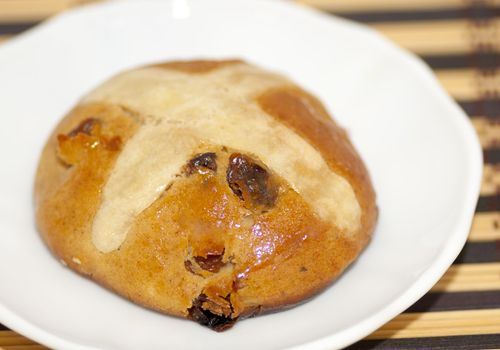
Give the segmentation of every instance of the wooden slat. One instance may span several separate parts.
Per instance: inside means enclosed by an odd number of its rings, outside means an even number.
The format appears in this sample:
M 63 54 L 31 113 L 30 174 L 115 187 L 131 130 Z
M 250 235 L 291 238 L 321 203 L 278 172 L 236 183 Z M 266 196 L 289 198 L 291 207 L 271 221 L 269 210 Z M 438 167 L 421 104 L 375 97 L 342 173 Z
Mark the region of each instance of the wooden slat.
M 468 239 L 470 241 L 487 241 L 500 240 L 500 212 L 494 212 L 492 213 L 479 213 L 474 216 L 474 218 L 471 229 Z
M 404 312 L 431 312 L 467 310 L 500 309 L 500 291 L 493 291 L 460 292 L 444 293 L 428 293 L 426 294 Z
M 385 0 L 314 0 L 298 0 L 298 2 L 323 9 L 343 12 L 366 11 L 384 11 L 407 10 L 428 9 L 464 7 L 465 3 L 464 0 L 407 0 L 403 1 Z
M 0 349 L 11 350 L 43 350 L 47 349 L 47 348 L 15 332 L 11 331 L 0 331 Z
M 500 262 L 496 263 L 461 264 L 451 266 L 442 278 L 433 287 L 430 291 L 437 292 L 474 291 L 491 290 L 500 290 Z
M 49 349 L 41 345 L 33 344 L 31 345 L 18 345 L 6 346 L 2 349 L 5 350 L 45 350 Z
M 446 350 L 453 349 L 458 350 L 495 349 L 499 350 L 500 338 L 500 333 L 495 334 L 460 335 L 423 338 L 396 338 L 364 340 L 358 342 L 344 349 L 346 350 Z
M 88 0 L 0 0 L 0 22 L 14 22 L 37 21 L 41 20 L 64 10 L 79 4 L 92 2 Z
M 454 261 L 452 265 L 467 264 L 490 263 L 496 263 L 500 262 L 500 241 L 494 240 L 492 241 L 467 241 L 465 245 L 460 253 Z
M 25 345 L 23 346 L 30 345 L 36 345 L 38 344 L 34 342 L 29 339 L 24 337 L 20 335 L 16 335 L 16 336 L 2 338 L 1 336 L 0 339 L 0 345 L 3 346 L 16 346 Z
M 500 75 L 498 72 L 490 73 L 494 71 L 492 70 L 488 71 L 490 72 L 485 72 L 481 76 L 481 84 L 480 88 L 484 94 L 484 92 L 496 93 L 497 98 L 500 94 Z M 498 34 L 499 38 L 500 38 L 500 31 Z M 500 39 L 498 41 L 500 45 Z
M 469 68 L 464 69 L 448 69 L 436 70 L 435 73 L 439 81 L 452 97 L 461 100 L 478 100 L 484 97 L 489 92 L 497 91 L 500 86 L 500 74 L 485 74 L 480 70 Z
M 472 53 L 456 53 L 422 56 L 420 57 L 433 69 L 447 69 L 470 68 L 477 68 L 482 70 L 495 69 L 500 66 L 500 52 L 496 52 L 483 50 Z
M 449 311 L 441 312 L 415 313 L 405 313 L 398 316 L 367 337 L 367 339 L 404 338 L 427 337 L 462 335 L 487 334 L 493 334 L 500 333 L 500 309 L 489 309 L 487 310 Z
M 398 23 L 408 21 L 423 21 L 430 22 L 435 21 L 464 19 L 473 22 L 482 22 L 495 18 L 495 9 L 489 6 L 485 7 L 477 5 L 472 8 L 449 8 L 433 10 L 427 9 L 423 10 L 378 12 L 380 11 L 358 12 L 348 12 L 328 11 L 330 13 L 352 20 L 369 24 L 380 23 Z
M 492 96 L 479 100 L 467 100 L 457 101 L 461 108 L 470 116 L 481 116 L 481 117 L 493 120 L 495 119 L 500 121 L 500 103 L 500 98 Z
M 0 331 L 0 346 L 4 346 L 25 345 L 36 345 L 37 343 L 15 332 L 11 331 Z
M 483 149 L 483 153 L 484 163 L 496 164 L 500 164 L 500 148 L 492 148 L 490 149 Z M 497 210 L 498 212 L 498 206 L 497 208 L 496 206 Z
M 0 44 L 6 41 L 12 37 L 11 35 L 0 35 Z
M 481 98 L 480 91 L 478 88 L 478 81 L 479 79 L 477 70 L 473 69 L 448 69 L 446 70 L 439 70 L 435 71 L 436 76 L 444 88 L 456 99 L 460 99 L 464 100 L 471 99 L 477 99 Z
M 483 149 L 492 148 L 496 148 L 500 147 L 500 120 L 495 120 L 490 118 L 480 117 L 473 117 L 472 122 L 475 128 L 478 135 Z
M 498 205 L 499 199 L 497 195 L 484 195 L 480 196 L 477 202 L 476 209 L 476 213 L 493 212 L 498 212 Z M 487 163 L 489 162 L 484 162 Z
M 485 164 L 483 171 L 483 177 L 481 187 L 481 196 L 489 196 L 498 195 L 500 192 L 500 164 Z
M 468 53 L 472 52 L 476 49 L 476 45 L 484 41 L 490 41 L 496 37 L 495 30 L 500 24 L 500 18 L 487 22 L 491 25 L 475 28 L 474 33 L 475 37 L 471 41 L 471 23 L 465 20 L 431 21 L 428 22 L 422 21 L 391 23 L 381 23 L 370 26 L 379 31 L 397 44 L 421 55 L 430 55 L 461 52 L 462 53 Z

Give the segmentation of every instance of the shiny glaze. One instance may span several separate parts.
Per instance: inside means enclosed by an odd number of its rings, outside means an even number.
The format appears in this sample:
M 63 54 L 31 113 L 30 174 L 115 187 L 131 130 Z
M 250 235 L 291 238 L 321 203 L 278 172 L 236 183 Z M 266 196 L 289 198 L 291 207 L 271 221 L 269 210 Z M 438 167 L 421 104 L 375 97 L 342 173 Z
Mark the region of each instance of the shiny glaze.
M 322 155 L 328 163 L 335 171 L 339 171 L 344 175 L 352 175 L 353 172 L 360 173 L 367 170 L 361 168 L 361 163 L 355 168 L 352 159 L 358 157 L 354 149 L 348 140 L 344 130 L 336 126 L 324 108 L 318 100 L 306 92 L 295 87 L 285 87 L 270 90 L 258 97 L 258 102 L 262 109 L 274 117 L 292 128 L 297 132 L 308 140 Z
M 299 250 L 302 243 L 310 237 L 325 234 L 328 228 L 313 212 L 309 205 L 282 179 L 268 170 L 273 182 L 280 184 L 280 190 L 275 203 L 264 212 L 258 207 L 244 207 L 244 201 L 231 190 L 225 175 L 232 155 L 221 150 L 217 154 L 217 172 L 198 172 L 179 179 L 159 198 L 155 207 L 160 208 L 163 216 L 166 208 L 176 208 L 171 211 L 171 218 L 179 228 L 179 234 L 188 239 L 187 255 L 194 258 L 189 265 L 196 263 L 200 258 L 205 259 L 211 256 L 222 255 L 222 263 L 230 265 L 234 282 L 240 287 L 244 284 L 243 280 L 249 272 L 257 270 L 286 259 Z M 211 274 L 202 273 L 205 277 Z
M 291 128 L 310 142 L 321 154 L 332 170 L 348 179 L 355 193 L 363 213 L 360 230 L 361 231 L 373 226 L 377 218 L 378 212 L 375 203 L 375 193 L 371 184 L 368 172 L 362 161 L 351 143 L 346 132 L 335 124 L 319 100 L 305 91 L 295 86 L 284 86 L 280 88 L 271 89 L 258 97 L 258 102 L 263 110 Z

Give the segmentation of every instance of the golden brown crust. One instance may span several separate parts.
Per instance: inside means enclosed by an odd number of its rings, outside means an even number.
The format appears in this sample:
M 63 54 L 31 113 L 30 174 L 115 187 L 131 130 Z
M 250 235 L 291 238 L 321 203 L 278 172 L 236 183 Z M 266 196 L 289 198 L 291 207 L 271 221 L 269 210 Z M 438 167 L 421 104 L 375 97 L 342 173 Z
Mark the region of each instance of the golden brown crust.
M 202 323 L 212 322 L 211 327 L 222 330 L 235 319 L 268 310 L 280 309 L 301 302 L 322 290 L 352 262 L 369 240 L 376 221 L 375 195 L 366 170 L 343 130 L 334 124 L 319 101 L 297 87 L 288 85 L 267 92 L 257 97 L 260 107 L 268 114 L 300 135 L 318 150 L 331 168 L 346 179 L 353 188 L 362 211 L 360 228 L 352 235 L 347 235 L 334 224 L 319 218 L 310 204 L 291 188 L 287 181 L 273 171 L 273 164 L 264 164 L 258 156 L 229 149 L 223 145 L 204 144 L 195 150 L 164 193 L 136 217 L 125 241 L 118 250 L 103 254 L 92 244 L 92 223 L 101 202 L 103 189 L 124 146 L 138 131 L 146 118 L 139 113 L 123 106 L 106 103 L 94 103 L 77 106 L 56 128 L 42 153 L 35 186 L 37 223 L 41 233 L 51 250 L 71 268 L 137 303 L 168 314 L 193 318 Z M 162 66 L 192 73 L 206 72 L 228 66 L 228 61 L 168 62 Z M 323 176 L 308 172 L 304 169 L 304 176 Z M 231 66 L 242 61 L 229 61 Z
M 367 169 L 348 138 L 347 133 L 334 123 L 319 100 L 301 89 L 293 86 L 287 86 L 282 88 L 270 90 L 257 98 L 261 107 L 268 113 L 289 126 L 309 141 L 322 155 L 332 169 L 346 178 L 354 189 L 359 202 L 362 208 L 362 227 L 359 231 L 365 234 L 364 239 L 368 241 L 377 218 L 377 211 L 374 192 Z M 360 240 L 359 234 L 356 239 Z
M 238 59 L 231 59 L 229 60 L 222 60 L 218 61 L 214 60 L 203 60 L 181 61 L 173 61 L 156 64 L 149 66 L 152 67 L 162 68 L 176 70 L 187 73 L 196 74 L 201 74 L 209 72 L 226 66 L 243 63 L 243 61 Z

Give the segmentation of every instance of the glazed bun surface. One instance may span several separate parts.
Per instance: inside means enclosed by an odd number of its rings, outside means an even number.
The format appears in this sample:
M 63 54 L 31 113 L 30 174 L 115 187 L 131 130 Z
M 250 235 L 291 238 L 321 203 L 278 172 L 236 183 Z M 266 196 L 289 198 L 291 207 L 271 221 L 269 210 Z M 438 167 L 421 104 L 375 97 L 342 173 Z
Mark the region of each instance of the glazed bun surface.
M 377 218 L 375 195 L 366 169 L 345 133 L 331 118 L 318 100 L 286 78 L 238 60 L 222 61 L 177 61 L 142 67 L 118 74 L 89 93 L 58 125 L 45 146 L 40 160 L 35 188 L 37 226 L 49 248 L 64 264 L 134 302 L 167 314 L 189 318 L 217 330 L 228 329 L 237 319 L 291 306 L 309 298 L 326 287 L 355 259 L 370 240 Z

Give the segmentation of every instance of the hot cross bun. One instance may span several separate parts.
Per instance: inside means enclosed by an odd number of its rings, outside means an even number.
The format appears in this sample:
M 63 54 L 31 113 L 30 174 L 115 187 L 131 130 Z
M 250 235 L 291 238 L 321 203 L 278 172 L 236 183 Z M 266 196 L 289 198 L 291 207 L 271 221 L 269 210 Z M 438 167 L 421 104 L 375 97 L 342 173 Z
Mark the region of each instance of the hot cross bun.
M 238 60 L 214 61 L 171 61 L 119 73 L 86 95 L 58 125 L 44 148 L 37 173 L 35 190 L 37 223 L 44 240 L 55 255 L 72 269 L 138 304 L 168 314 L 189 318 L 218 331 L 229 328 L 236 320 L 263 312 L 289 307 L 308 299 L 325 288 L 355 259 L 370 240 L 377 218 L 375 195 L 367 170 L 343 129 L 336 125 L 319 100 L 284 77 Z

